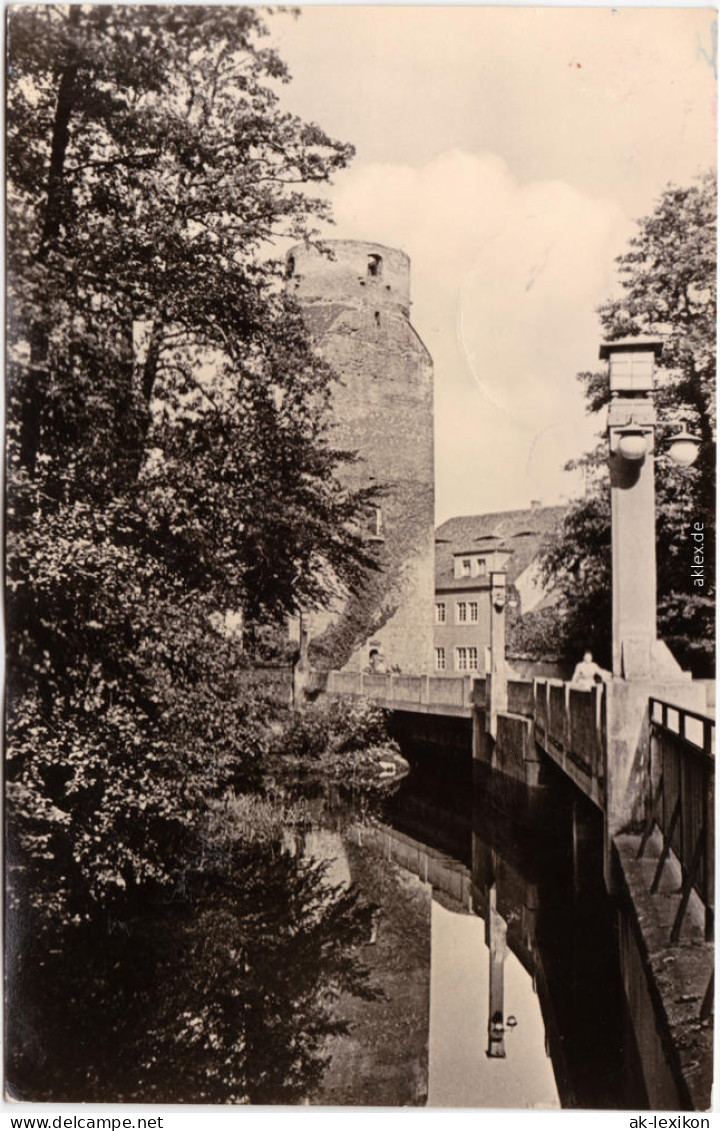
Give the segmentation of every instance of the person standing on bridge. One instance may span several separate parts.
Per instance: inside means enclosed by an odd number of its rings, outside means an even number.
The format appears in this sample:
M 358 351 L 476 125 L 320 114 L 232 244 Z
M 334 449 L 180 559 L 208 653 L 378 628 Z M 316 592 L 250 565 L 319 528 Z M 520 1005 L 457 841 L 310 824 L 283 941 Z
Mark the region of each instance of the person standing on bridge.
M 583 658 L 576 666 L 571 681 L 572 685 L 581 688 L 590 688 L 596 683 L 604 682 L 610 678 L 611 673 L 604 669 L 594 662 L 591 651 L 585 651 Z

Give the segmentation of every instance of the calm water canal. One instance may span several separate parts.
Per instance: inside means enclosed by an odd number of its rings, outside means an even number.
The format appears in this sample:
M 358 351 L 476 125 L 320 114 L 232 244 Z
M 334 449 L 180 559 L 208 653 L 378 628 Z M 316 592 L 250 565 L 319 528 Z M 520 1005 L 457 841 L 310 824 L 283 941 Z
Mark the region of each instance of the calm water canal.
M 378 997 L 368 1001 L 340 992 L 335 1003 L 335 1016 L 349 1024 L 346 1032 L 330 1038 L 326 1047 L 328 1061 L 319 1086 L 305 1101 L 320 1104 L 621 1108 L 643 1109 L 648 1106 L 622 987 L 616 941 L 615 910 L 603 886 L 600 830 L 592 810 L 579 810 L 560 783 L 549 831 L 535 834 L 519 830 L 489 810 L 470 780 L 449 780 L 421 761 L 391 797 L 375 802 L 353 798 L 331 786 L 315 786 L 307 792 L 308 824 L 292 850 L 327 865 L 326 885 L 353 885 L 376 909 L 366 943 L 358 948 L 358 960 L 368 966 Z

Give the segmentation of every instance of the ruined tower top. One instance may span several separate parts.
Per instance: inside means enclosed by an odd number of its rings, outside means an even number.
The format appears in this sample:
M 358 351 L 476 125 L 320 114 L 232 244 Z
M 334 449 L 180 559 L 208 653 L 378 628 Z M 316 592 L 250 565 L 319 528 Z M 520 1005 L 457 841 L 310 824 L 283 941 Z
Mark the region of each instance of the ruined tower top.
M 324 301 L 397 309 L 408 316 L 410 303 L 410 259 L 404 252 L 372 242 L 348 240 L 327 240 L 324 245 L 332 252 L 330 257 L 302 244 L 294 246 L 286 256 L 288 285 L 302 304 Z

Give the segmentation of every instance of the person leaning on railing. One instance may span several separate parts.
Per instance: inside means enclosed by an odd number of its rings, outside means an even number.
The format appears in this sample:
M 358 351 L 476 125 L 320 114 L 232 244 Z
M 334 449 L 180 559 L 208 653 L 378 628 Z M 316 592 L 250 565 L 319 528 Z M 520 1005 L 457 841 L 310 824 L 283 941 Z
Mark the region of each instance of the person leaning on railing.
M 571 682 L 573 686 L 585 689 L 590 688 L 597 683 L 603 683 L 611 677 L 611 673 L 604 669 L 594 662 L 591 651 L 586 651 L 583 656 L 583 659 L 576 665 Z

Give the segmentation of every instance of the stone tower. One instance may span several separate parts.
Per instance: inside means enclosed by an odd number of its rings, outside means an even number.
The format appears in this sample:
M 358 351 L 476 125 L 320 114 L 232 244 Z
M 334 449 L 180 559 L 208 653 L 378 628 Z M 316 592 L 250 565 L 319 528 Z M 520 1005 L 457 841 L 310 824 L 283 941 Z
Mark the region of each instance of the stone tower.
M 434 559 L 433 361 L 410 321 L 410 260 L 403 252 L 374 243 L 327 240 L 332 258 L 299 244 L 287 256 L 288 287 L 300 303 L 312 337 L 337 376 L 332 398 L 332 440 L 336 447 L 356 451 L 361 459 L 340 471 L 344 482 L 353 487 L 376 485 L 384 491 L 378 511 L 368 515 L 367 538 L 376 544 L 383 572 L 370 577 L 363 592 L 327 614 L 313 615 L 307 624 L 310 666 L 361 670 L 372 664 L 409 673 L 430 672 L 433 640 Z

